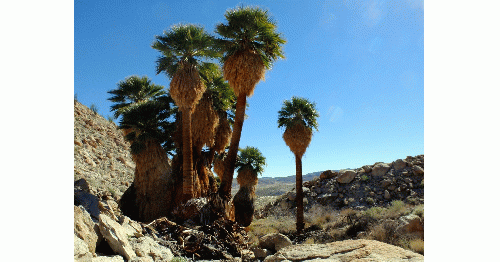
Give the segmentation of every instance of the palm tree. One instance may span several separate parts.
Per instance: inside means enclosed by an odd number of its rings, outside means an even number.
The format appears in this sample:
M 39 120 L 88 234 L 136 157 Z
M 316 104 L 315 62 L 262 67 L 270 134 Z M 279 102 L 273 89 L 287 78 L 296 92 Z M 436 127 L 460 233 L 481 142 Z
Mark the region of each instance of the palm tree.
M 297 233 L 300 234 L 304 228 L 303 202 L 302 179 L 302 164 L 301 159 L 307 148 L 308 147 L 312 137 L 312 131 L 318 127 L 317 119 L 319 115 L 315 108 L 315 104 L 310 102 L 306 98 L 292 97 L 291 101 L 285 100 L 282 108 L 278 113 L 278 127 L 285 127 L 285 131 L 283 135 L 286 144 L 295 155 L 296 169 L 296 185 L 297 219 L 296 223 Z
M 243 149 L 240 149 L 240 154 L 237 161 L 236 166 L 238 172 L 237 181 L 240 186 L 240 188 L 233 198 L 233 202 L 235 210 L 235 221 L 239 223 L 241 226 L 246 227 L 250 225 L 253 219 L 254 209 L 255 191 L 258 180 L 257 176 L 262 173 L 266 164 L 265 158 L 257 148 L 248 146 Z
M 182 151 L 183 159 L 183 190 L 184 196 L 187 200 L 193 197 L 195 192 L 194 187 L 193 161 L 192 142 L 191 117 L 196 105 L 201 98 L 206 88 L 199 73 L 199 66 L 203 63 L 203 59 L 210 59 L 220 57 L 219 53 L 213 47 L 214 39 L 201 27 L 189 24 L 173 26 L 169 31 L 165 31 L 162 36 L 156 36 L 156 40 L 151 47 L 161 52 L 162 56 L 158 59 L 156 68 L 157 74 L 165 72 L 170 79 L 170 94 L 182 113 L 183 147 Z
M 108 99 L 115 103 L 111 108 L 114 113 L 115 117 L 122 117 L 119 123 L 119 128 L 124 129 L 125 137 L 131 144 L 132 158 L 136 164 L 134 182 L 119 201 L 125 214 L 141 221 L 148 222 L 157 218 L 167 215 L 170 207 L 170 197 L 167 188 L 171 170 L 167 154 L 167 150 L 172 150 L 172 142 L 170 138 L 174 127 L 173 123 L 166 120 L 175 112 L 172 100 L 162 86 L 153 84 L 147 77 L 130 76 L 117 84 L 117 88 L 108 92 L 114 96 Z
M 281 34 L 275 32 L 276 24 L 269 15 L 268 12 L 257 7 L 240 7 L 226 11 L 225 16 L 227 24 L 220 23 L 216 27 L 216 32 L 224 38 L 219 40 L 220 46 L 224 52 L 223 60 L 223 74 L 237 97 L 235 120 L 233 131 L 224 174 L 221 180 L 221 185 L 219 191 L 219 195 L 225 200 L 230 199 L 231 187 L 242 128 L 245 114 L 246 102 L 246 97 L 252 95 L 256 85 L 259 81 L 264 79 L 266 69 L 270 69 L 274 61 L 280 58 L 285 58 L 281 47 L 286 41 L 282 38 Z

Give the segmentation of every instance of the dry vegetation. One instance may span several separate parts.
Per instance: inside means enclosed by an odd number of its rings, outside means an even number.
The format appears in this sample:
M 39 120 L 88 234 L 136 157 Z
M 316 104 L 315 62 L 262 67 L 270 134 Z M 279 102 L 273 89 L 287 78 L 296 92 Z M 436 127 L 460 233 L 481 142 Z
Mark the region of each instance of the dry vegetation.
M 400 201 L 393 201 L 390 206 L 385 208 L 381 207 L 374 207 L 361 211 L 351 209 L 335 210 L 319 205 L 315 205 L 305 213 L 305 226 L 304 235 L 296 236 L 295 220 L 295 214 L 291 213 L 278 216 L 271 216 L 259 219 L 254 219 L 253 223 L 248 227 L 248 234 L 250 238 L 254 243 L 258 243 L 258 238 L 266 234 L 273 233 L 281 233 L 288 236 L 295 243 L 317 244 L 350 239 L 367 239 L 376 240 L 401 247 L 424 255 L 424 240 L 418 236 L 410 234 L 400 234 L 397 229 L 398 225 L 398 220 L 403 216 L 411 214 L 418 215 L 423 221 L 424 217 L 424 205 L 413 206 Z

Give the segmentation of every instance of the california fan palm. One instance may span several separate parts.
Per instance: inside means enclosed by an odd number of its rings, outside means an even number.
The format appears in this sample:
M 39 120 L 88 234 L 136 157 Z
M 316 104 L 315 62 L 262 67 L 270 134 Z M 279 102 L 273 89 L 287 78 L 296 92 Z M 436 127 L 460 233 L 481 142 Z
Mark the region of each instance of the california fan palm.
M 271 68 L 274 61 L 280 58 L 285 58 L 282 49 L 282 45 L 286 42 L 279 33 L 276 32 L 276 23 L 272 20 L 267 11 L 261 9 L 256 7 L 240 7 L 226 11 L 225 16 L 227 23 L 225 24 L 221 23 L 216 26 L 216 32 L 223 38 L 219 40 L 220 46 L 224 52 L 223 61 L 223 76 L 229 83 L 230 87 L 234 90 L 237 100 L 234 126 L 224 174 L 221 180 L 221 186 L 219 190 L 219 195 L 226 200 L 230 198 L 231 186 L 244 118 L 247 97 L 252 95 L 256 85 L 259 81 L 264 79 L 265 71 Z
M 295 155 L 296 167 L 296 186 L 297 218 L 296 227 L 298 233 L 301 233 L 304 228 L 303 201 L 302 180 L 302 163 L 301 159 L 310 143 L 312 136 L 312 131 L 318 127 L 317 119 L 319 115 L 315 108 L 315 105 L 304 98 L 292 97 L 291 101 L 284 101 L 284 104 L 282 108 L 278 113 L 278 127 L 284 127 L 285 131 L 283 135 L 286 144 Z
M 246 227 L 250 225 L 253 219 L 254 210 L 255 192 L 258 181 L 257 176 L 262 173 L 266 164 L 265 158 L 257 148 L 253 147 L 245 147 L 244 149 L 240 149 L 240 154 L 237 159 L 236 166 L 238 172 L 237 181 L 240 186 L 240 188 L 233 198 L 233 202 L 235 210 L 235 221 L 239 223 L 241 226 Z
M 182 151 L 183 159 L 183 192 L 186 200 L 195 196 L 193 165 L 191 118 L 196 105 L 201 98 L 206 88 L 199 73 L 199 67 L 205 60 L 219 57 L 219 53 L 213 49 L 214 39 L 201 27 L 189 24 L 187 25 L 178 25 L 173 27 L 160 36 L 156 36 L 156 40 L 153 44 L 153 48 L 161 52 L 161 56 L 157 61 L 156 69 L 157 73 L 165 72 L 170 79 L 170 94 L 182 113 L 183 145 Z

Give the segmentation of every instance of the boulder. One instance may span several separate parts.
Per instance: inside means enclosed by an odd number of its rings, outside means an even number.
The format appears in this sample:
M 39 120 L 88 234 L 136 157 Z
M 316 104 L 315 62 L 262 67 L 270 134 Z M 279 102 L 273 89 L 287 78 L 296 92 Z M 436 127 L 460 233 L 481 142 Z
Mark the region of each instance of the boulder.
M 74 195 L 74 205 L 77 206 L 82 206 L 86 209 L 93 219 L 94 219 L 98 220 L 100 212 L 99 205 L 99 200 L 97 196 L 93 195 L 90 193 L 80 189 L 82 187 L 77 187 L 75 184 Z
M 423 238 L 424 227 L 423 223 L 420 217 L 414 214 L 409 214 L 409 215 L 401 217 L 399 218 L 400 225 L 397 230 L 402 233 L 415 233 L 422 236 Z
M 142 228 L 140 224 L 126 216 L 124 216 L 121 225 L 125 231 L 128 237 L 141 237 L 143 236 L 142 232 Z
M 424 174 L 424 169 L 422 167 L 418 166 L 414 166 L 413 168 L 414 170 L 414 174 L 416 175 L 420 175 Z
M 275 254 L 267 257 L 264 261 L 269 262 L 288 260 L 292 261 L 367 261 L 380 262 L 385 261 L 402 261 L 409 262 L 424 261 L 424 256 L 405 249 L 377 241 L 373 240 L 358 239 L 360 240 L 347 240 L 323 244 L 304 244 L 289 246 L 282 249 Z
M 80 262 L 91 262 L 91 260 L 93 256 L 90 252 L 87 244 L 81 239 L 75 235 L 74 236 L 74 260 Z
M 295 201 L 296 197 L 296 193 L 292 191 L 290 191 L 287 195 L 288 200 L 291 201 Z
M 132 258 L 136 256 L 136 255 L 131 246 L 128 240 L 128 236 L 122 226 L 112 219 L 102 213 L 99 217 L 99 228 L 101 233 L 113 251 L 123 256 L 126 260 L 130 260 Z
M 92 258 L 91 262 L 124 262 L 124 261 L 123 257 L 119 255 L 114 255 L 116 256 L 100 256 Z
M 388 190 L 385 190 L 384 193 L 384 198 L 386 199 L 390 199 L 391 195 L 390 197 L 390 194 Z
M 174 256 L 169 248 L 161 245 L 150 237 L 145 236 L 138 238 L 131 238 L 130 243 L 137 256 L 143 258 L 151 257 L 152 261 L 168 261 L 172 260 Z
M 292 243 L 290 239 L 286 236 L 282 234 L 278 233 L 272 233 L 261 237 L 259 240 L 259 247 L 265 249 L 267 249 L 273 252 L 276 252 L 280 250 L 285 247 L 292 245 Z
M 255 258 L 260 259 L 264 258 L 268 256 L 272 255 L 271 251 L 267 250 L 269 249 L 265 249 L 258 247 L 254 247 L 251 249 L 254 253 Z
M 365 173 L 368 173 L 372 172 L 372 166 L 368 165 L 366 165 L 361 168 L 363 169 Z
M 356 172 L 352 170 L 342 170 L 341 172 L 340 170 L 338 177 L 337 175 L 336 181 L 339 183 L 344 184 L 352 182 L 352 181 L 355 177 L 356 176 Z
M 320 175 L 320 179 L 322 180 L 329 179 L 334 177 L 339 174 L 338 173 L 331 170 L 327 170 L 323 172 Z
M 406 162 L 403 160 L 401 159 L 399 159 L 393 162 L 393 166 L 395 170 L 400 170 L 406 167 Z
M 74 233 L 77 237 L 81 239 L 87 244 L 89 251 L 93 254 L 95 254 L 96 247 L 99 243 L 103 236 L 99 237 L 100 235 L 98 226 L 91 218 L 89 213 L 81 206 L 74 206 Z
M 184 204 L 174 209 L 173 214 L 177 219 L 179 221 L 187 221 L 185 220 L 199 221 L 201 216 L 202 210 L 205 205 L 207 205 L 208 201 L 206 198 L 193 198 L 188 201 Z
M 386 174 L 389 171 L 390 167 L 388 164 L 382 163 L 377 163 L 372 169 L 372 176 L 382 176 Z

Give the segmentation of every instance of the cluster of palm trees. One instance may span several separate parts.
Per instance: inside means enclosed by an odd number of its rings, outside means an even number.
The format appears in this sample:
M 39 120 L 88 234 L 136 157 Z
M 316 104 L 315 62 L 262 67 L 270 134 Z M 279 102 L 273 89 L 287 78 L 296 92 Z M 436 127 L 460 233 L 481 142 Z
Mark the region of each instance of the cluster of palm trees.
M 250 147 L 241 150 L 238 157 L 239 143 L 247 105 L 246 99 L 253 94 L 255 87 L 275 61 L 284 57 L 282 46 L 286 42 L 280 33 L 276 33 L 276 24 L 266 10 L 256 7 L 239 7 L 225 12 L 226 23 L 221 23 L 216 26 L 217 37 L 212 36 L 199 26 L 190 24 L 175 25 L 156 38 L 152 46 L 162 54 L 156 62 L 156 74 L 164 73 L 171 79 L 168 92 L 161 86 L 153 84 L 147 77 L 131 76 L 120 82 L 115 90 L 108 91 L 113 96 L 109 99 L 115 103 L 111 108 L 117 118 L 121 116 L 120 125 L 131 144 L 132 153 L 136 166 L 134 183 L 128 195 L 135 194 L 135 200 L 126 209 L 135 214 L 135 218 L 142 221 L 149 221 L 168 214 L 175 206 L 192 198 L 205 196 L 215 191 L 226 205 L 231 199 L 231 186 L 235 168 L 238 168 L 238 177 L 241 187 L 233 202 L 235 209 L 235 219 L 243 224 L 249 224 L 252 216 L 242 215 L 242 211 L 253 214 L 253 200 L 258 174 L 262 173 L 265 159 L 258 149 Z M 318 128 L 315 119 L 318 115 L 313 104 L 304 99 L 294 97 L 291 102 L 285 101 L 284 107 L 279 113 L 278 127 L 286 127 L 284 138 L 297 160 L 297 183 L 301 182 L 301 158 L 311 138 L 313 128 Z M 210 171 L 212 166 L 220 178 L 220 186 Z M 303 214 L 301 222 L 297 221 L 297 228 L 303 224 Z M 251 209 L 243 208 L 249 205 L 251 199 Z M 167 155 L 173 156 L 171 162 Z

